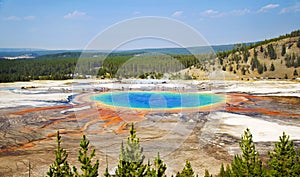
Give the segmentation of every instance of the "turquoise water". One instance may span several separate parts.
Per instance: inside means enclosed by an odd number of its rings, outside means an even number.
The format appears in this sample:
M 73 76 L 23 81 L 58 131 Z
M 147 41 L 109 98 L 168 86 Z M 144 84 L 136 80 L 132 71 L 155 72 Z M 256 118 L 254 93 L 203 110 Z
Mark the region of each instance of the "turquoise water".
M 17 89 L 13 87 L 3 87 L 1 88 L 0 89 L 1 90 L 8 90 L 9 91 Z
M 221 102 L 225 99 L 224 95 L 220 95 L 204 93 L 187 93 L 167 92 L 145 91 L 146 92 L 136 91 L 130 91 L 128 92 L 113 92 L 96 95 L 91 97 L 91 99 L 102 103 L 109 106 L 113 106 L 125 108 L 148 109 L 176 109 L 193 108 L 197 108 Z

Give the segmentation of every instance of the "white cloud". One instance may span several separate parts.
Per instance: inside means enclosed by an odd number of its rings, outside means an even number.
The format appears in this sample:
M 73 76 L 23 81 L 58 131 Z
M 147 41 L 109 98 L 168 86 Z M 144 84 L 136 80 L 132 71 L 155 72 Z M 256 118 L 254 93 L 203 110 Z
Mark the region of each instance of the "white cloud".
M 133 15 L 140 15 L 142 13 L 139 11 L 135 11 L 134 10 Z
M 295 5 L 284 8 L 280 11 L 280 15 L 281 14 L 292 12 L 299 12 L 300 10 L 300 2 L 297 2 Z
M 183 12 L 184 11 L 175 11 L 172 15 L 172 17 L 178 17 L 182 16 Z
M 64 16 L 65 19 L 71 19 L 85 17 L 86 15 L 86 13 L 85 12 L 81 12 L 81 11 L 76 10 L 72 12 L 67 14 L 67 15 Z
M 11 21 L 17 21 L 22 19 L 16 16 L 7 16 L 9 17 L 5 17 L 4 20 Z
M 36 17 L 31 15 L 29 16 L 22 17 L 14 16 L 10 16 L 3 18 L 4 20 L 9 21 L 13 21 L 28 20 L 32 20 L 36 19 Z
M 235 15 L 243 15 L 247 14 L 251 12 L 249 9 L 245 8 L 246 9 L 238 10 L 234 10 L 230 12 L 230 14 Z
M 33 20 L 37 17 L 33 16 L 26 16 L 22 19 L 27 20 Z
M 261 9 L 257 12 L 267 12 L 268 10 L 276 8 L 280 6 L 279 4 L 270 4 L 266 5 L 260 8 Z
M 244 9 L 239 9 L 226 12 L 221 12 L 214 10 L 210 9 L 202 12 L 201 15 L 207 17 L 213 18 L 217 18 L 227 16 L 229 15 L 240 16 L 251 13 L 251 10 L 250 10 L 246 8 Z
M 207 16 L 213 16 L 219 14 L 219 12 L 211 9 L 207 10 L 201 13 L 204 15 Z

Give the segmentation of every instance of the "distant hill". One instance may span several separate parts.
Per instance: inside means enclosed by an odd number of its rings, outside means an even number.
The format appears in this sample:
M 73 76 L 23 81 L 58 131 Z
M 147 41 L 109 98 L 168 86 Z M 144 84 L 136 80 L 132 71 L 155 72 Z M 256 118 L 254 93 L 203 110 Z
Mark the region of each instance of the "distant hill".
M 0 58 L 11 57 L 27 56 L 31 56 L 36 57 L 43 55 L 55 54 L 67 52 L 81 52 L 81 50 L 48 50 L 38 49 L 14 48 L 0 48 Z
M 195 47 L 181 48 L 160 48 L 142 49 L 133 50 L 121 51 L 116 51 L 122 53 L 124 52 L 137 53 L 155 53 L 174 54 L 208 54 L 210 53 L 223 51 L 227 50 L 231 50 L 234 46 L 234 44 L 229 44 L 227 45 L 222 45 L 204 46 Z M 250 45 L 250 44 L 251 43 L 247 44 Z
M 155 48 L 147 49 L 125 50 L 115 51 L 112 53 L 119 54 L 129 54 L 152 53 L 177 54 L 203 54 L 223 51 L 226 50 L 231 50 L 234 46 L 234 44 L 227 44 L 229 45 L 225 45 L 203 46 L 198 47 L 180 48 Z M 31 56 L 35 58 L 41 56 L 46 55 L 45 57 L 41 57 L 41 58 L 50 57 L 50 55 L 55 54 L 51 57 L 55 57 L 54 58 L 58 56 L 60 57 L 66 53 L 69 53 L 70 56 L 71 54 L 70 53 L 74 53 L 74 57 L 75 56 L 79 57 L 78 52 L 79 54 L 84 50 L 48 50 L 40 49 L 20 48 L 0 48 L 0 58 L 9 58 L 13 57 L 18 58 L 22 58 L 22 56 Z M 95 55 L 101 53 L 99 54 L 107 53 L 107 51 L 103 50 L 98 51 L 96 50 L 88 50 L 83 52 L 88 53 L 92 53 Z M 247 44 L 248 45 L 251 43 Z
M 219 63 L 221 68 L 227 76 L 233 79 L 259 79 L 263 78 L 280 79 L 294 79 L 300 77 L 300 30 L 297 30 L 285 35 L 280 36 L 276 38 L 269 39 L 252 45 L 238 44 L 236 45 L 230 50 L 219 52 L 217 54 L 217 59 Z M 217 68 L 217 65 L 213 66 Z

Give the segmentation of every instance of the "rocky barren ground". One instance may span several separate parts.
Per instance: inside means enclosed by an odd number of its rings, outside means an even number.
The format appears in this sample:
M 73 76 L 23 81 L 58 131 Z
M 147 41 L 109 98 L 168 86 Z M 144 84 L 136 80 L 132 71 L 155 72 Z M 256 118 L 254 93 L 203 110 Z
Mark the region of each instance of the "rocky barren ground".
M 69 153 L 69 162 L 73 165 L 77 165 L 77 156 L 79 144 L 82 134 L 86 134 L 91 143 L 92 147 L 96 149 L 96 157 L 100 162 L 100 174 L 105 170 L 107 156 L 110 170 L 117 166 L 120 144 L 128 135 L 129 124 L 134 121 L 147 159 L 153 159 L 159 151 L 168 168 L 167 174 L 174 174 L 184 166 L 185 160 L 190 160 L 197 174 L 203 175 L 205 169 L 209 169 L 212 173 L 217 173 L 221 163 L 231 162 L 234 154 L 239 153 L 238 141 L 245 128 L 249 127 L 253 134 L 258 150 L 262 156 L 266 158 L 266 152 L 273 148 L 273 144 L 284 131 L 291 136 L 299 148 L 298 141 L 300 137 L 300 83 L 276 81 L 240 82 L 233 81 L 227 82 L 196 81 L 178 83 L 174 82 L 164 84 L 152 81 L 145 82 L 139 81 L 112 82 L 108 81 L 52 81 L 36 82 L 1 84 L 0 91 L 0 176 L 28 176 L 29 172 L 33 176 L 45 176 L 49 166 L 54 161 L 55 134 L 58 129 L 62 134 L 63 146 Z M 91 94 L 100 94 L 99 90 L 107 89 L 134 89 L 143 90 L 147 89 L 187 91 L 208 91 L 227 94 L 227 102 L 211 109 L 176 112 L 160 112 L 123 110 L 99 107 L 96 103 L 89 100 Z

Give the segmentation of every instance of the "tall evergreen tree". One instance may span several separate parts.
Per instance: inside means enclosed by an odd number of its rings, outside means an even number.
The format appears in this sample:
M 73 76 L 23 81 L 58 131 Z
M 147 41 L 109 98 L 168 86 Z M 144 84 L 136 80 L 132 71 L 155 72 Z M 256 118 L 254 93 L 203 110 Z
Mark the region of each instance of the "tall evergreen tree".
M 253 58 L 252 59 L 250 63 L 251 65 L 251 69 L 253 72 L 255 68 L 259 68 L 261 64 L 260 63 L 258 59 L 257 60 L 257 56 Z
M 205 168 L 205 173 L 204 177 L 211 177 L 211 175 L 210 175 L 208 170 L 206 169 Z
M 146 171 L 147 165 L 144 165 L 143 162 L 145 158 L 143 154 L 143 149 L 144 148 L 140 147 L 139 138 L 136 137 L 136 132 L 134 128 L 134 126 L 132 123 L 130 130 L 130 135 L 127 139 L 127 142 L 125 147 L 122 141 L 121 148 L 121 152 L 119 158 L 119 162 L 118 166 L 116 170 L 116 176 L 119 177 L 140 177 L 144 176 Z
M 296 152 L 294 148 L 294 144 L 293 141 L 290 141 L 288 136 L 283 131 L 283 135 L 279 137 L 280 141 L 275 143 L 275 149 L 271 152 L 268 153 L 270 159 L 268 162 L 268 164 L 270 168 L 270 175 L 275 176 L 283 177 L 286 176 L 295 176 L 294 172 L 296 163 Z
M 229 164 L 227 164 L 225 172 L 225 177 L 231 177 L 232 176 L 232 172 Z
M 157 172 L 153 169 L 151 169 L 151 165 L 149 160 L 148 159 L 148 163 L 145 170 L 145 175 L 143 176 L 148 177 L 154 177 L 155 176 L 155 172 Z
M 156 177 L 166 177 L 165 172 L 167 168 L 165 164 L 163 162 L 161 158 L 160 160 L 160 157 L 159 152 L 158 154 L 154 161 L 154 172 L 155 172 L 153 176 Z
M 234 176 L 244 176 L 248 177 L 255 176 L 262 176 L 264 175 L 264 171 L 261 160 L 259 159 L 259 155 L 255 148 L 255 145 L 252 139 L 252 135 L 248 127 L 245 131 L 239 144 L 242 151 L 242 155 L 236 155 L 233 162 L 231 166 L 232 168 L 232 172 Z
M 260 51 L 261 53 L 265 51 L 264 50 L 262 46 L 260 46 Z
M 243 75 L 247 74 L 246 73 L 246 68 L 245 70 L 244 65 L 241 69 L 242 76 Z
M 275 67 L 273 63 L 271 63 L 270 70 L 271 71 L 275 71 Z
M 298 73 L 296 69 L 295 69 L 293 73 L 294 76 L 298 76 Z
M 293 174 L 296 176 L 300 176 L 300 150 L 299 150 L 296 155 L 295 165 L 293 167 Z
M 232 175 L 231 170 L 229 165 L 226 166 L 226 169 L 225 169 L 223 164 L 222 163 L 219 174 L 218 173 L 218 177 L 231 177 Z
M 218 177 L 225 177 L 225 169 L 223 164 L 221 164 L 220 172 L 219 173 Z
M 259 74 L 262 74 L 264 72 L 264 68 L 263 65 L 259 64 L 257 70 Z
M 253 49 L 254 55 L 254 57 L 257 58 L 258 56 L 258 52 L 257 54 L 256 48 Z
M 281 56 L 284 56 L 286 53 L 286 48 L 285 44 L 282 45 Z
M 111 175 L 109 173 L 108 168 L 107 166 L 104 173 L 104 177 L 110 177 Z
M 271 59 L 276 59 L 277 57 L 276 51 L 275 50 L 272 44 L 269 44 L 267 47 L 268 53 Z
M 47 176 L 52 177 L 69 177 L 73 176 L 71 169 L 67 161 L 68 154 L 61 146 L 61 137 L 59 133 L 59 131 L 57 131 L 56 140 L 57 144 L 57 148 L 55 151 L 55 159 L 54 163 L 50 166 L 48 173 L 47 171 Z
M 166 166 L 160 158 L 159 154 L 158 152 L 158 156 L 155 158 L 154 163 L 154 168 L 151 168 L 151 165 L 149 160 L 147 166 L 146 168 L 144 177 L 145 176 L 146 177 L 166 177 L 165 172 L 167 168 L 166 167 Z
M 186 161 L 185 167 L 183 169 L 180 173 L 177 173 L 176 177 L 194 177 L 194 172 L 191 165 L 189 161 Z
M 88 153 L 89 140 L 87 140 L 85 135 L 83 135 L 83 137 L 80 143 L 80 148 L 78 156 L 79 163 L 80 161 L 82 174 L 80 174 L 75 166 L 73 168 L 75 175 L 75 177 L 96 177 L 98 176 L 98 172 L 99 162 L 97 159 L 95 164 L 92 164 L 92 159 L 95 155 L 95 150 L 94 148 L 89 156 Z
M 263 67 L 263 71 L 266 72 L 267 71 L 267 67 L 265 63 L 264 63 Z

